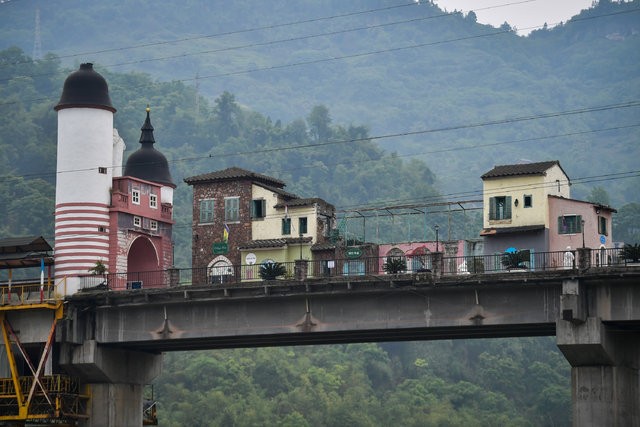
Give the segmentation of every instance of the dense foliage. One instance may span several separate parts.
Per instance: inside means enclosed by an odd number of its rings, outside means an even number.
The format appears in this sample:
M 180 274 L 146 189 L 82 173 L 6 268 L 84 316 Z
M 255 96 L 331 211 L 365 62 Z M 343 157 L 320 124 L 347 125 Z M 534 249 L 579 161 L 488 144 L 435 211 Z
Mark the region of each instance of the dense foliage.
M 640 96 L 638 0 L 622 3 L 603 1 L 563 25 L 519 38 L 507 24 L 501 30 L 478 24 L 472 14 L 447 14 L 428 2 L 394 2 L 390 0 L 300 0 L 295 8 L 285 1 L 184 2 L 122 0 L 117 6 L 97 0 L 55 0 L 39 2 L 43 57 L 31 60 L 36 2 L 16 1 L 0 4 L 0 220 L 0 237 L 36 234 L 53 241 L 56 123 L 55 106 L 65 77 L 81 62 L 93 62 L 109 83 L 116 114 L 115 123 L 130 152 L 136 149 L 146 105 L 150 104 L 158 149 L 167 155 L 176 185 L 176 265 L 190 265 L 191 191 L 182 178 L 235 165 L 276 177 L 288 183 L 287 190 L 308 197 L 321 197 L 340 208 L 479 198 L 481 186 L 480 175 L 496 164 L 558 159 L 573 181 L 572 196 L 614 205 L 614 240 L 639 243 L 638 104 Z M 164 373 L 155 383 L 162 425 L 277 425 L 281 426 L 380 425 L 476 425 L 570 425 L 569 367 L 550 338 L 536 339 L 455 341 L 213 351 L 167 354 Z M 449 224 L 447 238 L 477 238 L 480 225 L 478 211 L 449 216 L 446 212 L 432 212 L 427 219 L 383 218 L 374 226 L 381 234 L 343 223 L 358 239 L 396 241 L 432 238 L 432 223 Z M 349 12 L 380 9 L 358 15 Z
M 284 426 L 379 426 L 383 425 L 420 426 L 570 426 L 569 365 L 558 352 L 552 338 L 408 343 L 366 344 L 206 351 L 165 355 L 165 373 L 155 383 L 154 390 L 159 402 L 159 417 L 161 426 L 244 426 L 261 425 Z
M 613 207 L 638 201 L 639 176 L 617 177 L 610 174 L 636 170 L 640 152 L 637 102 L 640 97 L 640 39 L 639 0 L 621 2 L 602 0 L 562 25 L 533 31 L 528 37 L 518 36 L 507 24 L 500 29 L 477 23 L 473 14 L 445 13 L 429 1 L 365 0 L 301 0 L 293 8 L 285 1 L 238 0 L 233 2 L 182 1 L 159 0 L 150 5 L 138 0 L 119 0 L 117 8 L 98 0 L 51 0 L 47 2 L 16 1 L 3 4 L 0 16 L 0 49 L 17 45 L 31 54 L 34 44 L 35 7 L 39 7 L 42 52 L 56 52 L 64 65 L 74 69 L 79 62 L 93 62 L 103 69 L 145 72 L 162 81 L 174 81 L 173 90 L 146 99 L 157 113 L 167 107 L 166 116 L 177 115 L 172 125 L 182 130 L 180 138 L 195 137 L 186 126 L 207 118 L 193 113 L 198 93 L 211 101 L 226 91 L 254 111 L 293 126 L 317 105 L 326 105 L 341 123 L 362 123 L 376 139 L 383 149 L 426 162 L 437 178 L 438 189 L 451 200 L 480 195 L 480 175 L 497 164 L 558 159 L 573 181 L 572 193 L 574 198 L 585 199 L 593 184 L 607 187 Z M 40 93 L 29 90 L 28 81 L 51 79 L 50 72 L 24 64 L 12 85 L 25 86 L 21 94 L 24 100 L 39 99 Z M 129 76 L 126 90 L 146 96 L 157 83 Z M 133 144 L 139 120 L 133 116 L 131 126 L 119 126 Z M 337 151 L 331 162 L 362 161 L 345 156 L 350 150 Z M 317 169 L 315 177 L 323 177 L 322 164 L 303 166 Z M 119 104 L 120 116 L 132 116 Z M 190 107 L 174 109 L 184 99 Z M 231 123 L 225 133 L 232 135 L 235 128 Z M 182 86 L 180 81 L 190 90 L 177 92 Z

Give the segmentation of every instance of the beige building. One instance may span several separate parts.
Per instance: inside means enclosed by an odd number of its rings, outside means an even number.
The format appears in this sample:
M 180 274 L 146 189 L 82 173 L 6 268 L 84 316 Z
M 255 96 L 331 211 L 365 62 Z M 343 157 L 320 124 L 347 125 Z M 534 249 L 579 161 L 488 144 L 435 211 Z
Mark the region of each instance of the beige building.
M 205 268 L 210 283 L 243 280 L 257 280 L 260 266 L 272 262 L 286 263 L 288 274 L 293 274 L 293 262 L 300 259 L 311 260 L 314 253 L 312 249 L 328 242 L 331 229 L 335 226 L 335 207 L 319 198 L 301 198 L 284 190 L 285 183 L 275 178 L 238 168 L 233 167 L 223 170 L 186 178 L 185 182 L 193 187 L 193 221 L 192 260 L 194 269 Z
M 485 254 L 503 253 L 507 250 L 528 250 L 532 253 L 539 252 L 565 251 L 569 246 L 573 249 L 583 246 L 594 248 L 613 247 L 611 227 L 611 217 L 615 210 L 607 206 L 571 199 L 570 192 L 571 181 L 560 165 L 558 160 L 543 162 L 497 166 L 483 175 L 483 203 L 484 207 L 482 236 L 484 240 Z

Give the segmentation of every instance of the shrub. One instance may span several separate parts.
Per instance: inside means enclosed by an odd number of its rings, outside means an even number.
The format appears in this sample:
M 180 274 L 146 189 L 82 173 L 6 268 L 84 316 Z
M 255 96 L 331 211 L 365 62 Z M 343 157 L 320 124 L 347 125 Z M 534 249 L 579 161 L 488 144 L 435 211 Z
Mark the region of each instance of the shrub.
M 528 268 L 526 263 L 530 261 L 530 253 L 529 249 L 524 251 L 519 251 L 506 253 L 503 255 L 502 262 L 503 266 L 507 269 L 518 268 Z
M 636 243 L 637 244 L 625 244 L 621 252 L 622 258 L 626 260 L 631 260 L 634 262 L 638 262 L 640 259 L 640 244 Z
M 279 276 L 285 275 L 287 272 L 286 267 L 282 264 L 278 262 L 270 263 L 263 264 L 260 268 L 259 273 L 260 277 L 264 280 L 275 280 Z
M 398 257 L 389 257 L 383 265 L 383 269 L 386 273 L 391 274 L 396 274 L 405 271 L 407 267 L 405 259 Z

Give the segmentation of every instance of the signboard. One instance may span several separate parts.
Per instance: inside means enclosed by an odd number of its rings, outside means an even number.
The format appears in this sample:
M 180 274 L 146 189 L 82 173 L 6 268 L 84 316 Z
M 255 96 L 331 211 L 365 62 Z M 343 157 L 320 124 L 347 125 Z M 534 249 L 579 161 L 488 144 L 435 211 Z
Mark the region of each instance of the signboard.
M 255 264 L 257 259 L 255 254 L 253 253 L 248 253 L 245 258 L 246 264 L 250 265 L 254 265 Z
M 353 248 L 347 248 L 345 252 L 345 256 L 348 258 L 352 259 L 359 258 L 362 256 L 362 249 L 355 247 L 351 247 Z
M 213 254 L 227 254 L 228 252 L 228 243 L 226 242 L 214 242 L 212 246 L 212 250 Z

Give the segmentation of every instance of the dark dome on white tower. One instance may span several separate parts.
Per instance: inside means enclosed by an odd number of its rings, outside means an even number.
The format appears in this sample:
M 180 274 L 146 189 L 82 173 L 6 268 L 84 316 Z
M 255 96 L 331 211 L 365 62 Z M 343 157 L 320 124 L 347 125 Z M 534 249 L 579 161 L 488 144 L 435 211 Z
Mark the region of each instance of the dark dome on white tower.
M 92 63 L 83 63 L 78 70 L 70 74 L 65 81 L 61 97 L 58 104 L 53 108 L 57 111 L 66 108 L 87 107 L 105 109 L 116 113 L 116 109 L 112 106 L 109 94 L 107 83 L 103 76 L 95 71 Z
M 174 188 L 176 187 L 172 179 L 166 157 L 159 151 L 155 149 L 153 145 L 155 141 L 153 133 L 154 128 L 151 124 L 150 117 L 150 108 L 146 107 L 147 114 L 145 122 L 141 129 L 140 148 L 129 156 L 125 165 L 124 176 L 129 176 L 165 185 Z

